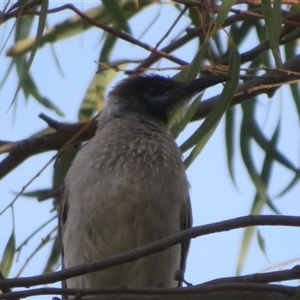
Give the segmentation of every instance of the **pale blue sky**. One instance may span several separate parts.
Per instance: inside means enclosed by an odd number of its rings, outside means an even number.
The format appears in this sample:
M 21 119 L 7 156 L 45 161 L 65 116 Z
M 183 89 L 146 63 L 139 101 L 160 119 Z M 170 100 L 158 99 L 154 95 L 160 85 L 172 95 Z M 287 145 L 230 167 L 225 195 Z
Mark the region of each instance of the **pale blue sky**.
M 238 191 L 231 182 L 226 164 L 223 120 L 217 130 L 195 163 L 187 172 L 191 185 L 191 196 L 194 218 L 194 225 L 201 225 L 248 214 L 255 193 L 238 153 L 235 162 L 235 170 L 238 186 Z M 94 61 L 98 60 L 99 44 L 101 37 L 101 30 L 94 29 L 72 39 L 56 43 L 54 47 L 65 76 L 64 79 L 59 73 L 52 58 L 49 46 L 44 46 L 37 54 L 31 69 L 41 93 L 54 101 L 66 115 L 62 121 L 72 122 L 76 121 L 77 112 L 86 89 L 97 67 Z M 220 277 L 234 275 L 239 248 L 243 230 L 229 232 L 207 236 L 193 240 L 187 267 L 186 279 L 194 284 Z M 19 94 L 17 106 L 12 108 L 7 112 L 17 85 L 17 78 L 14 70 L 0 93 L 0 140 L 20 140 L 45 127 L 45 123 L 37 115 L 42 112 L 55 119 L 59 119 L 54 113 L 50 112 L 30 98 L 26 104 L 22 93 Z M 280 111 L 282 111 L 282 126 L 279 149 L 286 152 L 295 165 L 299 165 L 299 126 L 288 88 L 284 87 L 270 100 L 265 96 L 260 97 L 261 111 L 258 117 L 266 132 L 271 133 L 274 129 Z M 299 257 L 300 239 L 294 238 L 299 235 L 299 229 L 278 227 L 274 228 L 261 228 L 261 232 L 265 240 L 269 263 L 255 241 L 252 243 L 243 273 L 257 272 L 276 264 Z M 15 229 L 18 246 L 36 227 L 51 218 L 52 200 L 37 204 L 35 199 L 20 197 L 15 206 Z M 1 196 L 0 211 L 14 198 L 14 193 L 19 191 L 47 162 L 56 153 L 52 152 L 29 159 L 0 182 L 0 192 Z M 177 16 L 177 12 L 170 4 L 161 6 L 155 5 L 145 13 L 134 18 L 130 24 L 135 36 L 139 36 L 150 24 L 148 20 L 153 20 L 162 8 L 160 22 L 156 29 L 150 28 L 142 40 L 154 46 Z M 283 214 L 300 215 L 299 194 L 299 183 L 294 190 L 275 202 Z M 23 249 L 18 263 L 14 264 L 11 276 L 15 276 L 27 257 L 39 243 L 44 236 L 56 225 L 54 221 Z M 143 58 L 150 54 L 137 47 L 132 46 L 125 42 L 120 42 L 117 51 L 113 54 L 114 60 L 126 57 Z M 277 194 L 292 177 L 292 174 L 276 164 L 274 168 L 277 178 L 273 177 L 270 192 L 271 197 Z M 24 271 L 23 276 L 40 274 L 50 249 L 47 245 L 32 261 Z M 7 211 L 0 219 L 0 257 L 12 227 L 11 213 Z M 28 191 L 40 188 L 48 188 L 51 183 L 51 166 L 31 184 Z M 173 53 L 189 62 L 197 46 L 196 42 L 191 42 L 188 47 Z M 1 26 L 0 35 L 1 46 L 13 26 L 13 20 Z M 0 57 L 0 79 L 5 73 L 9 62 L 4 50 Z M 71 12 L 65 12 L 56 16 L 52 15 L 49 20 L 49 26 L 73 14 Z M 190 125 L 177 141 L 180 144 L 191 134 L 198 124 Z M 78 6 L 85 9 L 98 4 L 100 1 L 79 1 Z M 220 86 L 207 90 L 203 99 L 220 92 Z M 262 152 L 256 148 L 257 158 L 256 164 L 260 167 Z M 51 6 L 55 7 L 66 2 L 51 1 Z M 182 27 L 178 25 L 173 31 L 178 34 Z M 245 51 L 254 45 L 243 45 Z M 10 38 L 5 49 L 13 44 Z M 117 79 L 123 78 L 123 74 L 118 74 Z M 236 118 L 240 121 L 241 111 Z M 172 72 L 163 72 L 167 75 L 172 75 Z M 15 121 L 12 119 L 16 108 Z M 266 208 L 263 213 L 271 213 Z M 252 40 L 256 40 L 255 34 Z

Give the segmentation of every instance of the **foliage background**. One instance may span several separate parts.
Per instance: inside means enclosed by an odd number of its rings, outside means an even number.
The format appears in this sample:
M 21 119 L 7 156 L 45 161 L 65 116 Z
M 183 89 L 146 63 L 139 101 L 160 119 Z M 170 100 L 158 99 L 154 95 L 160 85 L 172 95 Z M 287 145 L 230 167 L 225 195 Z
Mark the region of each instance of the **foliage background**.
M 125 60 L 126 64 L 121 65 L 120 69 L 133 70 L 139 65 L 130 63 L 132 59 L 142 60 L 149 56 L 150 52 L 116 38 L 95 27 L 87 30 L 84 22 L 70 10 L 61 10 L 46 17 L 47 3 L 52 10 L 68 2 L 42 1 L 43 2 L 19 1 L 21 5 L 9 11 L 15 3 L 7 1 L 2 3 L 2 9 L 7 14 L 2 16 L 1 33 L 1 81 L 0 122 L 2 146 L 6 145 L 5 141 L 17 141 L 41 132 L 48 132 L 47 125 L 36 116 L 42 112 L 53 119 L 65 122 L 87 121 L 102 108 L 105 95 L 111 85 L 125 76 L 123 71 L 116 72 L 111 69 L 94 74 L 102 68 L 95 61 L 110 65 L 119 60 Z M 195 225 L 210 223 L 243 215 L 270 213 L 288 215 L 299 215 L 299 83 L 280 87 L 270 99 L 264 94 L 228 111 L 201 154 L 188 170 L 190 182 Z M 191 5 L 159 48 L 174 44 L 179 39 L 187 34 L 184 30 L 195 27 L 206 28 L 200 35 L 173 52 L 173 56 L 192 64 L 198 74 L 200 60 L 193 60 L 199 48 L 205 44 L 205 38 L 215 33 L 210 40 L 210 50 L 205 52 L 203 64 L 210 66 L 201 73 L 227 73 L 227 64 L 230 46 L 235 45 L 242 56 L 240 82 L 258 77 L 271 69 L 282 69 L 282 63 L 297 57 L 299 50 L 298 38 L 300 33 L 299 3 L 295 1 L 276 2 L 263 1 L 263 7 L 259 1 L 205 1 L 196 6 Z M 299 228 L 263 228 L 259 230 L 249 229 L 207 236 L 194 240 L 191 249 L 186 279 L 196 283 L 241 272 L 248 273 L 260 271 L 266 268 L 279 269 L 299 262 Z M 1 228 L 1 251 L 9 254 L 1 262 L 8 261 L 6 276 L 14 277 L 32 255 L 22 275 L 31 275 L 39 273 L 56 269 L 59 265 L 57 248 L 52 246 L 56 235 L 56 220 L 54 220 L 30 240 L 20 253 L 15 251 L 32 232 L 56 214 L 51 200 L 37 202 L 36 198 L 20 196 L 13 206 L 14 218 L 8 209 L 0 216 Z M 112 24 L 114 29 L 127 31 L 136 39 L 154 47 L 168 30 L 184 7 L 177 2 L 135 1 L 119 2 L 111 1 L 72 2 L 74 6 L 86 14 L 100 9 L 98 24 Z M 4 178 L 0 187 L 2 211 L 22 188 L 56 152 L 49 152 L 29 159 Z M 60 169 L 70 162 L 69 158 L 62 157 L 53 174 L 53 163 L 25 190 L 33 192 L 51 188 L 53 183 L 57 186 L 62 182 L 65 173 Z M 49 37 L 51 42 L 40 48 L 35 47 L 24 54 L 4 55 L 13 52 L 11 46 L 15 45 L 14 51 L 21 51 L 31 37 L 38 31 Z M 190 123 L 177 140 L 180 146 L 201 125 L 202 121 Z M 150 66 L 155 68 L 178 67 L 176 63 L 162 59 Z M 274 82 L 279 78 L 284 82 L 297 81 L 299 74 L 295 73 L 293 78 L 285 78 L 286 72 L 273 74 Z M 203 100 L 222 92 L 222 85 L 205 92 Z M 260 146 L 263 137 L 268 141 L 275 140 L 268 151 Z M 34 60 L 30 67 L 31 81 L 23 75 L 29 60 Z M 42 9 L 40 17 L 24 16 L 26 11 L 33 11 Z M 267 38 L 272 46 L 255 56 L 257 48 L 262 49 Z M 150 71 L 172 76 L 179 70 Z M 19 81 L 23 81 L 21 89 L 13 102 Z M 218 116 L 213 116 L 208 128 L 213 128 Z M 16 241 L 15 247 L 9 241 L 12 231 Z M 121 4 L 131 5 L 131 9 L 119 9 Z M 252 92 L 251 88 L 244 91 L 244 99 Z M 9 13 L 19 17 L 5 20 Z M 262 166 L 267 164 L 266 172 L 261 176 Z M 300 72 L 295 62 L 293 72 Z M 279 42 L 290 41 L 279 48 Z M 50 261 L 51 248 L 55 259 Z M 44 38 L 38 38 L 36 43 L 41 43 Z M 6 155 L 2 154 L 2 167 Z M 235 16 L 237 21 L 229 23 Z M 253 88 L 261 85 L 257 81 Z M 130 12 L 135 15 L 129 19 Z

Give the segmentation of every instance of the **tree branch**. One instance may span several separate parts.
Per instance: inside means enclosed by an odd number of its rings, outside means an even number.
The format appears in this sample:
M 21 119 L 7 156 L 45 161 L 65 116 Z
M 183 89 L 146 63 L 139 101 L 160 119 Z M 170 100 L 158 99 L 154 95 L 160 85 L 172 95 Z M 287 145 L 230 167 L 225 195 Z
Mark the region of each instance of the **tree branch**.
M 172 295 L 172 298 L 168 298 L 164 297 L 156 298 L 151 297 L 151 299 L 186 299 L 187 295 L 201 295 L 206 294 L 210 295 L 210 300 L 213 294 L 222 292 L 222 298 L 219 297 L 214 299 L 225 299 L 223 293 L 227 291 L 236 292 L 246 292 L 252 294 L 252 300 L 257 298 L 253 298 L 253 295 L 261 296 L 262 292 L 264 297 L 266 297 L 265 293 L 280 294 L 288 296 L 293 296 L 299 293 L 300 289 L 299 287 L 295 287 L 271 284 L 251 283 L 225 283 L 223 284 L 200 285 L 195 287 L 175 288 L 134 288 L 122 286 L 118 287 L 110 287 L 83 289 L 53 288 L 41 288 L 24 291 L 19 291 L 2 294 L 3 299 L 11 299 L 14 297 L 25 297 L 41 295 L 58 295 L 81 296 L 79 297 L 90 295 L 103 295 L 116 294 L 118 299 L 129 299 L 126 297 L 121 297 L 118 295 L 130 294 L 130 298 L 131 300 L 133 295 L 150 296 L 148 295 Z M 138 299 L 149 299 L 148 297 L 142 298 L 139 296 Z M 184 298 L 179 296 L 184 294 Z M 258 298 L 262 300 L 267 298 Z M 206 298 L 201 298 L 202 299 L 208 299 Z
M 197 37 L 202 36 L 209 30 L 209 24 L 204 26 L 200 26 L 196 28 L 187 29 L 187 34 L 179 38 L 160 50 L 165 53 L 170 53 L 178 49 L 192 40 Z M 264 17 L 261 11 L 261 8 L 255 8 L 247 11 L 235 10 L 236 14 L 227 18 L 222 27 L 227 27 L 234 24 L 238 22 L 255 19 L 263 19 Z M 245 63 L 257 57 L 267 50 L 270 49 L 270 45 L 268 41 L 266 41 L 246 52 L 241 54 L 241 64 Z M 161 57 L 154 53 L 147 58 L 141 64 L 134 69 L 134 71 L 126 72 L 130 74 L 141 69 L 147 68 L 159 60 Z M 296 21 L 300 25 L 299 14 L 289 11 L 281 10 L 282 13 L 283 23 L 286 22 L 295 26 L 296 25 L 292 22 Z M 290 41 L 281 36 L 280 44 L 282 45 L 287 43 Z M 218 63 L 228 64 L 228 59 L 217 62 Z M 195 2 L 200 6 L 199 2 Z
M 291 280 L 296 279 L 298 279 L 300 275 L 300 265 L 296 265 L 291 269 L 280 271 L 271 272 L 265 273 L 260 273 L 242 276 L 226 277 L 213 280 L 203 283 L 202 282 L 203 285 L 208 284 L 222 283 L 237 282 L 241 282 L 245 283 L 249 282 L 256 283 L 265 283 L 278 282 Z
M 78 266 L 49 274 L 29 277 L 6 279 L 0 281 L 0 289 L 16 287 L 28 287 L 40 284 L 52 283 L 78 276 L 102 270 L 133 261 L 138 259 L 167 249 L 186 240 L 209 234 L 226 231 L 251 226 L 281 226 L 300 227 L 300 217 L 290 216 L 254 216 L 252 215 L 228 220 L 211 224 L 195 227 L 178 233 L 163 239 L 127 252 L 112 256 L 97 262 Z
M 239 104 L 253 98 L 258 95 L 266 93 L 269 98 L 272 97 L 279 87 L 285 84 L 289 84 L 300 81 L 300 55 L 298 55 L 288 61 L 283 65 L 281 70 L 272 70 L 268 71 L 263 75 L 256 77 L 241 84 L 237 88 L 235 94 L 232 100 L 231 105 L 232 106 Z M 221 95 L 217 95 L 201 102 L 192 120 L 194 121 L 199 120 L 206 117 L 217 102 L 220 96 Z
M 94 119 L 90 121 L 72 124 L 62 123 L 58 126 L 56 132 L 39 137 L 26 139 L 15 142 L 7 143 L 1 146 L 0 147 L 0 153 L 5 153 L 9 152 L 9 155 L 2 160 L 0 164 L 0 179 L 2 178 L 28 158 L 34 155 L 48 151 L 61 149 L 65 145 L 67 141 L 71 139 L 77 134 L 81 131 L 81 133 L 74 141 L 74 143 L 85 141 L 92 138 L 94 136 L 97 126 L 97 121 Z

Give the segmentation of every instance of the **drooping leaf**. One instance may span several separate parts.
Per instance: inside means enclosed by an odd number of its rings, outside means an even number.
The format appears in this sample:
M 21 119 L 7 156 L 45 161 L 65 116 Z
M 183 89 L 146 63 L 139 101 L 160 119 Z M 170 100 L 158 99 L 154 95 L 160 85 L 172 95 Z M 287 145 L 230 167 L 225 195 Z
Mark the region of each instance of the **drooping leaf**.
M 270 149 L 271 140 L 268 140 L 263 133 L 256 122 L 253 122 L 251 126 L 251 134 L 254 139 L 257 143 L 265 152 L 269 151 L 271 157 L 279 163 L 286 167 L 288 169 L 296 173 L 300 172 L 299 171 L 297 167 L 282 153 L 276 148 Z
M 34 190 L 22 193 L 22 196 L 30 198 L 36 198 L 44 195 L 49 193 L 52 190 L 50 189 L 36 189 L 38 190 Z M 17 194 L 19 193 L 14 193 Z
M 271 57 L 269 53 L 270 52 L 265 51 L 261 53 L 260 53 L 259 57 L 258 55 L 255 61 L 252 61 L 251 65 L 252 65 L 256 62 L 257 62 L 257 66 L 261 66 L 262 65 L 266 66 L 270 66 L 272 65 L 271 61 Z M 268 39 L 266 31 L 266 26 L 260 22 L 255 22 L 255 24 L 256 32 L 260 42 L 263 43 Z
M 235 0 L 224 0 L 226 1 L 222 1 L 221 5 L 218 11 L 217 17 L 216 18 L 216 22 L 219 27 L 223 26 L 223 25 L 226 20 L 232 6 L 235 5 Z
M 251 150 L 251 143 L 253 142 L 252 137 L 252 131 L 253 123 L 257 122 L 254 120 L 256 100 L 257 99 L 250 101 L 242 104 L 243 116 L 240 133 L 240 147 L 242 158 L 244 162 L 247 171 L 251 179 L 257 190 L 257 191 L 261 190 L 263 195 L 265 186 L 261 179 L 260 175 L 256 169 L 253 156 Z
M 116 71 L 112 69 L 107 69 L 99 72 L 95 74 L 90 83 L 87 90 L 78 112 L 78 117 L 80 121 L 86 121 L 91 119 L 92 115 L 96 112 L 100 112 L 103 108 L 105 104 L 105 91 L 108 85 L 116 74 Z
M 234 132 L 236 127 L 235 120 L 235 108 L 230 108 L 225 114 L 225 140 L 226 148 L 227 164 L 229 172 L 232 181 L 236 186 L 236 183 L 234 173 L 234 159 L 235 155 L 234 142 Z
M 273 1 L 273 8 L 272 5 L 271 0 L 262 0 L 261 4 L 262 10 L 264 17 L 266 28 L 267 33 L 271 48 L 275 61 L 277 68 L 281 68 L 282 66 L 282 61 L 279 46 L 279 39 L 281 31 L 282 18 L 281 11 L 281 1 Z
M 42 1 L 38 22 L 38 25 L 35 39 L 34 40 L 31 51 L 28 61 L 24 65 L 23 71 L 20 77 L 20 73 L 19 75 L 19 81 L 18 86 L 14 95 L 11 105 L 13 104 L 21 87 L 25 88 L 24 87 L 25 81 L 29 79 L 27 75 L 31 66 L 38 48 L 41 41 L 45 26 L 46 26 L 46 21 L 48 10 L 49 2 L 48 0 L 47 0 Z M 31 89 L 34 84 L 32 80 L 32 84 Z M 43 102 L 46 102 L 45 98 Z M 49 106 L 49 101 L 48 104 Z
M 207 50 L 209 46 L 209 40 L 206 40 L 201 46 L 194 57 L 188 69 L 185 69 L 175 75 L 173 78 L 179 81 L 186 81 L 195 79 L 200 72 L 201 65 L 207 54 Z
M 295 84 L 290 84 L 289 87 L 291 90 L 292 96 L 298 115 L 298 120 L 300 124 L 300 87 L 299 83 L 293 83 Z M 291 41 L 291 42 L 284 45 L 285 54 L 287 59 L 288 60 L 296 56 L 297 54 L 297 45 L 298 45 L 297 41 Z
M 83 20 L 81 16 L 75 15 L 74 16 L 54 25 L 45 32 L 39 44 L 40 47 L 48 43 L 54 43 L 61 40 L 72 37 L 92 27 L 93 25 L 85 20 Z M 87 10 L 82 13 L 88 17 L 88 18 L 99 23 L 108 24 L 112 22 L 112 19 L 110 15 L 107 10 L 103 8 L 104 7 L 100 5 Z M 120 2 L 123 11 L 127 19 L 128 19 L 142 10 L 154 2 L 151 0 L 142 0 L 144 1 L 139 1 L 139 5 L 137 6 L 135 1 L 125 1 Z M 10 48 L 7 51 L 6 55 L 11 56 L 18 56 L 23 54 L 31 50 L 33 46 L 35 38 L 28 38 L 20 41 Z
M 6 82 L 6 81 L 8 78 L 10 74 L 14 67 L 14 62 L 12 61 L 10 61 L 10 63 L 0 83 L 0 89 L 2 89 Z
M 26 98 L 30 95 L 35 99 L 43 106 L 48 109 L 53 111 L 59 115 L 59 116 L 63 116 L 64 115 L 62 111 L 49 99 L 41 94 L 32 77 L 29 71 L 21 80 L 22 84 L 22 89 L 24 93 Z M 22 72 L 26 72 L 26 66 L 25 68 L 21 67 L 20 63 L 16 63 L 17 68 L 21 77 Z M 24 64 L 26 62 L 21 58 L 21 61 L 22 59 Z M 19 60 L 19 58 L 16 59 Z
M 226 83 L 223 90 L 217 103 L 201 125 L 192 135 L 190 138 L 181 145 L 181 151 L 184 152 L 194 145 L 195 145 L 193 149 L 185 161 L 186 168 L 187 166 L 188 168 L 201 151 L 209 139 L 216 128 L 222 117 L 225 112 L 229 106 L 236 89 L 239 79 L 240 61 L 239 54 L 233 43 L 230 43 L 229 73 L 228 74 L 232 79 Z
M 77 144 L 64 151 L 56 160 L 54 164 L 52 183 L 53 188 L 57 188 L 63 185 L 66 175 L 74 158 L 82 146 L 79 144 Z
M 263 236 L 262 235 L 260 230 L 257 230 L 257 240 L 259 247 L 265 256 L 268 261 L 269 261 L 268 256 L 266 250 L 265 240 Z
M 244 40 L 245 42 L 245 40 L 250 33 L 250 32 L 253 28 L 254 22 L 257 20 L 249 20 L 246 22 L 242 22 L 240 25 L 236 24 L 235 23 L 230 26 L 230 30 L 229 32 L 230 36 L 236 45 L 237 47 L 241 45 Z
M 268 150 L 265 154 L 265 158 L 263 163 L 262 170 L 260 174 L 255 174 L 255 182 L 253 182 L 256 188 L 256 194 L 253 200 L 252 206 L 249 215 L 259 215 L 266 204 L 271 203 L 267 192 L 271 174 L 271 171 L 274 161 L 270 156 Z M 255 228 L 254 226 L 250 227 L 247 227 L 244 231 L 243 237 L 242 238 L 240 250 L 237 262 L 237 266 L 236 273 L 240 274 L 245 262 L 249 249 L 250 243 L 251 243 Z M 279 127 L 279 123 L 272 136 L 270 148 L 270 152 L 275 147 L 278 141 L 279 131 L 280 125 Z
M 57 236 L 54 241 L 52 245 L 50 254 L 46 262 L 45 269 L 44 267 L 43 274 L 50 273 L 55 271 L 55 266 L 56 268 L 58 264 L 59 266 L 59 259 L 61 254 L 60 247 L 60 243 Z
M 100 63 L 105 63 L 109 64 L 112 51 L 115 44 L 117 40 L 116 36 L 108 34 L 107 34 L 100 53 L 99 60 Z M 102 67 L 98 68 L 98 72 L 102 69 L 100 68 Z
M 298 183 L 299 183 L 300 172 L 298 172 L 292 179 L 288 185 L 287 183 L 287 186 L 279 193 L 275 197 L 275 198 L 279 198 L 286 194 L 287 193 Z
M 201 18 L 200 13 L 198 9 L 199 8 L 194 7 L 190 7 L 188 11 L 189 13 L 189 17 L 192 23 L 195 27 L 197 27 L 201 25 Z
M 59 61 L 59 59 L 57 53 L 56 53 L 54 45 L 51 42 L 50 44 L 50 48 L 54 62 L 59 72 L 62 77 L 65 77 L 63 70 Z
M 1 272 L 5 278 L 7 278 L 11 270 L 14 258 L 15 252 L 15 234 L 14 227 L 12 231 L 12 232 L 6 244 L 1 260 L 0 264 L 0 268 Z
M 128 33 L 131 34 L 131 31 L 129 26 L 127 22 L 127 19 L 120 5 L 120 1 L 114 0 L 102 0 L 102 2 L 105 7 L 114 20 L 119 28 Z

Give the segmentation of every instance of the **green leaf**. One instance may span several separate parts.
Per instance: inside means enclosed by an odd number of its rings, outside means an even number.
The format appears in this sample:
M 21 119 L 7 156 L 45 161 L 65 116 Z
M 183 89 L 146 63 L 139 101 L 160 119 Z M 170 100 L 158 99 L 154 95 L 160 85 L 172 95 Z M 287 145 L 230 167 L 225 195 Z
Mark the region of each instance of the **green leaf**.
M 27 192 L 22 193 L 22 196 L 30 198 L 36 198 L 44 195 L 49 193 L 52 190 L 50 189 L 38 189 L 36 190 L 35 190 Z M 15 193 L 16 195 L 19 193 Z
M 253 20 L 249 20 L 246 22 L 242 22 L 239 27 L 237 23 L 236 25 L 235 23 L 230 26 L 230 30 L 229 32 L 230 36 L 236 45 L 237 47 L 241 45 L 244 40 L 245 42 L 245 40 L 250 33 L 251 30 L 253 30 L 254 21 Z
M 56 51 L 54 46 L 51 42 L 50 44 L 50 48 L 54 62 L 60 74 L 63 78 L 65 77 L 64 73 L 59 61 L 58 54 L 57 56 Z
M 46 265 L 43 271 L 43 274 L 50 273 L 55 271 L 55 266 L 56 268 L 60 261 L 61 260 L 59 260 L 61 252 L 60 249 L 60 244 L 58 236 L 57 236 L 54 241 L 52 245 L 50 254 L 46 263 Z
M 26 98 L 30 95 L 36 99 L 38 103 L 39 103 L 46 108 L 56 113 L 60 116 L 64 115 L 62 111 L 49 99 L 40 94 L 40 93 L 36 85 L 31 76 L 30 71 L 26 76 L 22 78 L 22 88 Z
M 267 194 L 267 190 L 271 174 L 271 171 L 274 161 L 270 156 L 267 150 L 265 157 L 262 168 L 261 174 L 257 176 L 259 181 L 259 185 L 257 184 L 258 182 L 254 182 L 257 190 L 252 205 L 251 210 L 249 214 L 252 215 L 259 215 L 261 212 L 264 206 L 271 202 Z M 237 267 L 236 271 L 237 275 L 240 274 L 248 253 L 249 247 L 254 233 L 255 227 L 251 226 L 246 228 L 243 235 L 239 254 L 238 258 Z M 271 140 L 272 142 L 270 146 L 271 152 L 273 147 L 274 148 L 278 141 L 280 123 L 278 123 Z
M 198 8 L 194 7 L 190 7 L 188 11 L 189 13 L 189 17 L 191 21 L 191 23 L 195 26 L 193 27 L 197 27 L 201 25 L 201 16 Z
M 295 185 L 299 183 L 299 178 L 300 176 L 299 171 L 292 179 L 288 185 L 277 195 L 274 197 L 277 198 L 281 197 L 290 191 Z
M 194 145 L 195 145 L 193 149 L 185 161 L 187 169 L 199 154 L 211 136 L 221 119 L 223 115 L 228 108 L 234 94 L 239 81 L 240 59 L 239 54 L 234 44 L 231 41 L 230 46 L 229 72 L 229 76 L 232 78 L 230 81 L 226 82 L 223 90 L 217 103 L 204 121 L 198 129 L 193 133 L 191 137 L 182 144 L 180 148 L 182 152 L 186 151 Z
M 0 264 L 0 268 L 1 272 L 5 278 L 7 278 L 9 274 L 13 263 L 15 252 L 15 234 L 14 229 L 13 229 L 9 239 L 4 249 L 4 250 Z
M 269 260 L 266 252 L 265 241 L 265 240 L 260 231 L 261 230 L 257 230 L 257 239 L 259 247 L 269 262 Z
M 99 58 L 99 62 L 103 63 L 109 63 L 111 54 L 113 50 L 113 48 L 117 40 L 117 37 L 113 35 L 109 34 L 107 34 L 104 42 L 102 47 L 101 48 L 101 52 Z M 99 73 L 99 69 L 102 69 L 99 66 L 98 71 Z
M 298 115 L 298 120 L 300 124 L 300 87 L 299 83 L 295 83 L 293 84 L 289 84 L 293 98 L 294 104 L 296 108 Z M 292 41 L 284 46 L 285 52 L 285 54 L 287 58 L 287 60 L 297 55 L 297 51 L 296 48 L 298 44 L 297 41 Z
M 256 54 L 256 59 L 252 61 L 250 65 L 251 65 L 254 67 L 259 67 L 262 65 L 266 66 L 270 66 L 272 65 L 271 60 L 271 56 L 269 55 L 269 51 L 265 51 L 261 53 L 257 56 Z M 261 20 L 256 20 L 258 21 L 254 23 L 255 25 L 256 32 L 260 42 L 262 43 L 266 42 L 266 41 L 268 38 L 266 31 L 266 26 L 260 22 L 259 21 Z
M 272 52 L 274 57 L 277 68 L 281 68 L 282 66 L 282 61 L 280 53 L 279 45 L 279 41 L 281 30 L 282 17 L 281 12 L 281 1 L 274 1 L 273 4 L 273 9 L 272 7 L 271 0 L 262 0 L 261 5 L 265 21 L 266 29 Z
M 82 17 L 75 14 L 74 16 L 54 25 L 45 32 L 41 40 L 40 39 L 39 47 L 42 47 L 45 43 L 49 43 L 53 44 L 58 41 L 68 38 L 72 37 L 77 34 L 81 33 L 94 26 L 90 23 L 82 19 Z M 101 6 L 96 6 L 82 13 L 92 20 L 100 23 L 107 24 L 111 23 L 112 19 L 108 11 Z M 138 13 L 143 9 L 154 2 L 150 0 L 144 1 L 139 1 L 138 6 L 135 1 L 128 1 L 120 2 L 120 5 L 127 19 Z M 28 38 L 20 41 L 10 48 L 7 51 L 6 55 L 11 56 L 19 56 L 31 50 L 33 46 L 35 39 L 33 38 Z
M 173 78 L 179 81 L 183 81 L 183 82 L 195 79 L 198 75 L 200 72 L 201 65 L 207 54 L 207 51 L 210 44 L 209 40 L 206 40 L 201 46 L 194 57 L 188 69 L 185 69 L 175 75 Z
M 4 75 L 0 83 L 0 89 L 2 89 L 4 87 L 5 83 L 9 76 L 12 70 L 13 70 L 14 64 L 13 60 L 11 60 L 7 70 L 6 70 Z
M 252 131 L 253 124 L 255 123 L 254 114 L 255 116 L 255 109 L 256 99 L 251 101 L 246 102 L 241 105 L 243 112 L 243 117 L 241 126 L 240 137 L 240 147 L 242 158 L 244 162 L 247 171 L 258 192 L 260 190 L 264 191 L 264 185 L 259 174 L 255 167 L 251 151 Z
M 199 73 L 202 63 L 206 56 L 208 47 L 209 47 L 209 40 L 208 40 L 206 41 L 205 41 L 197 52 L 192 61 L 189 68 L 182 71 L 176 74 L 173 78 L 179 81 L 187 81 L 195 79 Z M 196 111 L 200 101 L 204 95 L 204 91 L 200 96 L 195 99 L 188 109 L 184 118 L 177 123 L 173 125 L 171 130 L 174 137 L 175 139 L 179 134 L 187 125 L 190 122 Z
M 52 185 L 54 189 L 61 186 L 64 182 L 67 173 L 74 158 L 80 149 L 81 148 L 81 144 L 77 144 L 65 150 L 56 160 L 54 164 L 53 176 L 52 181 Z
M 15 42 L 17 42 L 20 40 L 27 38 L 30 33 L 31 28 L 33 23 L 34 17 L 35 16 L 21 16 L 23 17 L 18 17 L 16 21 L 15 36 Z
M 25 81 L 29 79 L 27 75 L 33 61 L 38 48 L 41 41 L 46 23 L 46 20 L 48 11 L 49 1 L 47 0 L 42 1 L 39 17 L 37 31 L 28 61 L 26 63 L 21 76 L 19 75 L 19 81 L 18 86 L 12 101 L 11 105 L 13 104 L 21 87 L 25 88 L 24 87 Z
M 226 111 L 225 118 L 225 136 L 226 148 L 227 164 L 230 176 L 232 181 L 235 185 L 236 187 L 236 183 L 234 175 L 234 146 L 234 131 L 236 127 L 235 126 L 235 109 L 234 107 Z
M 227 46 L 224 42 L 223 36 L 223 32 L 220 30 L 219 30 L 215 32 L 214 38 L 215 46 L 217 51 L 214 51 L 218 53 L 214 53 L 211 51 L 210 56 L 211 54 L 211 60 L 213 61 L 219 59 L 219 57 L 228 57 L 228 55 L 224 55 L 225 51 L 225 47 Z M 211 48 L 209 49 L 211 50 L 213 49 Z
M 295 165 L 276 148 L 270 149 L 271 143 L 265 136 L 262 131 L 259 127 L 256 122 L 253 122 L 252 126 L 251 127 L 251 133 L 254 139 L 257 143 L 265 152 L 269 151 L 269 153 L 270 157 L 287 168 L 288 169 L 296 173 L 296 175 L 299 171 Z
M 116 75 L 116 71 L 112 69 L 105 69 L 95 74 L 90 83 L 86 92 L 83 100 L 79 109 L 78 115 L 79 121 L 86 121 L 91 119 L 92 115 L 96 112 L 100 112 L 103 108 L 105 104 L 105 91 L 108 85 L 114 77 Z
M 114 0 L 102 0 L 102 2 L 105 7 L 116 23 L 119 28 L 128 33 L 131 34 L 131 31 L 129 26 L 127 22 L 126 16 L 125 16 L 121 7 L 120 6 L 120 1 Z
M 49 2 L 48 0 L 43 0 L 41 6 L 40 12 L 38 20 L 38 26 L 36 36 L 30 55 L 28 60 L 27 65 L 28 71 L 33 61 L 38 48 L 46 25 L 46 21 L 48 12 Z
M 218 14 L 216 18 L 216 22 L 219 27 L 222 27 L 227 18 L 228 15 L 232 6 L 236 4 L 235 2 L 237 2 L 234 0 L 223 0 L 221 5 L 218 11 Z
M 252 155 L 250 150 L 251 148 L 252 137 L 265 153 L 268 153 L 269 159 L 276 161 L 295 173 L 295 176 L 292 180 L 290 184 L 278 195 L 275 197 L 279 197 L 281 196 L 290 190 L 299 179 L 300 173 L 296 166 L 286 157 L 277 149 L 272 140 L 268 140 L 265 136 L 260 128 L 254 118 L 255 112 L 254 110 L 255 106 L 255 102 L 251 101 L 246 103 L 242 105 L 244 115 L 243 117 L 240 135 L 240 146 L 242 157 L 249 175 L 258 192 L 259 190 L 264 192 L 265 186 L 260 176 L 255 169 Z M 279 214 L 279 210 L 275 208 L 274 204 L 267 200 L 267 204 L 274 212 Z
M 49 42 L 53 44 L 54 42 L 68 38 L 80 33 L 85 30 L 91 27 L 92 25 L 85 21 L 83 21 L 81 17 L 75 14 L 74 16 L 54 25 L 45 32 L 40 42 L 40 47 Z M 31 50 L 34 43 L 34 38 L 28 38 L 20 41 L 10 48 L 7 51 L 6 55 L 11 56 L 19 56 Z M 104 11 L 103 6 L 97 6 L 83 12 L 89 18 L 103 22 L 107 20 L 108 14 L 103 15 Z

